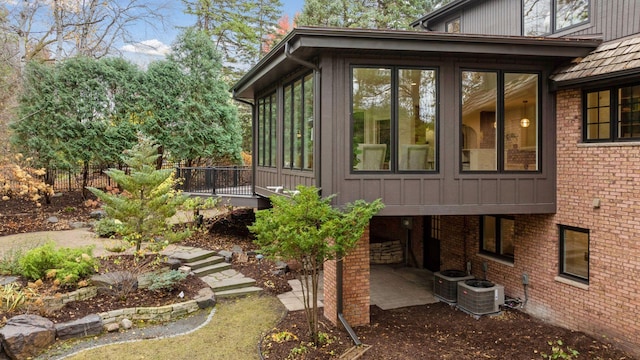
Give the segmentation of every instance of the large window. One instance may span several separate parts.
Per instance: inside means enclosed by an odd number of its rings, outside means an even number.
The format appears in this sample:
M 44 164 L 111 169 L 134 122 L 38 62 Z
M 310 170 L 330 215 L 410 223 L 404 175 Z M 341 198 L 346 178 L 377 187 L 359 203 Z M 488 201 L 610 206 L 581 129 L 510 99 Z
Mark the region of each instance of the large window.
M 559 225 L 560 239 L 560 275 L 575 279 L 584 282 L 588 282 L 589 278 L 589 230 L 561 225 Z
M 539 104 L 539 74 L 511 73 L 495 71 L 462 71 L 461 99 L 462 107 L 461 115 L 461 171 L 539 171 L 539 141 L 540 127 Z
M 392 67 L 378 68 L 354 67 L 352 71 L 352 167 L 354 171 L 383 171 L 387 172 L 404 171 L 433 171 L 436 167 L 436 106 L 437 102 L 436 69 L 417 69 Z
M 314 90 L 313 75 L 309 74 L 289 84 L 284 87 L 284 149 L 283 158 L 284 168 L 309 170 L 313 168 L 313 142 L 314 110 Z
M 258 152 L 257 154 L 259 166 L 272 167 L 276 167 L 276 150 L 277 148 L 276 133 L 277 106 L 276 95 L 277 94 L 273 93 L 258 100 L 257 115 L 258 139 Z
M 625 86 L 595 91 L 587 91 L 584 96 L 585 112 L 583 135 L 584 140 L 589 142 L 610 141 L 640 140 L 640 85 Z
M 515 222 L 513 217 L 503 216 L 481 216 L 480 250 L 481 253 L 513 261 L 514 257 Z
M 528 36 L 538 36 L 552 34 L 589 21 L 589 0 L 523 0 L 523 35 Z

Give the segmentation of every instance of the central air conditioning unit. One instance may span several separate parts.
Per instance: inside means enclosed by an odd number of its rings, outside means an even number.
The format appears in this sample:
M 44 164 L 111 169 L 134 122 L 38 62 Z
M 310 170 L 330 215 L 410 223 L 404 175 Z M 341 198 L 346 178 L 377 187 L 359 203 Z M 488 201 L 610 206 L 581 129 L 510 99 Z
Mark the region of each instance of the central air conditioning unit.
M 483 280 L 468 280 L 459 282 L 458 281 L 457 298 L 457 306 L 462 310 L 474 315 L 482 315 L 496 313 L 500 312 L 500 306 L 504 304 L 504 286 L 495 284 L 489 281 Z
M 465 272 L 460 270 L 443 270 L 443 271 L 434 273 L 434 296 L 443 301 L 452 304 L 457 302 L 457 288 L 458 282 L 465 280 L 474 279 L 475 276 L 469 275 Z

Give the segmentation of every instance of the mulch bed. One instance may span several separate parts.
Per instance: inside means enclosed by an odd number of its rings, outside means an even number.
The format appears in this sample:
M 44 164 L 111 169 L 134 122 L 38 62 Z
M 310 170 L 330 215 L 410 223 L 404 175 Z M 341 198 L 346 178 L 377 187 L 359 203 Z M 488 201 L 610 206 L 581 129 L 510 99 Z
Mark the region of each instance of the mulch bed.
M 635 359 L 607 342 L 606 338 L 596 338 L 577 332 L 549 325 L 517 310 L 509 310 L 498 316 L 483 316 L 478 320 L 443 303 L 384 311 L 372 305 L 370 325 L 354 328 L 362 342 L 372 346 L 361 359 L 515 359 L 540 359 L 551 351 L 550 341 L 562 340 L 565 350 L 569 347 L 578 350 L 580 359 Z M 265 357 L 272 359 L 325 359 L 336 358 L 352 346 L 352 341 L 346 332 L 333 326 L 321 315 L 320 331 L 327 334 L 328 343 L 318 349 L 309 343 L 306 320 L 302 311 L 290 312 L 264 338 L 261 344 Z M 23 232 L 69 229 L 73 221 L 90 221 L 88 214 L 93 208 L 83 206 L 82 196 L 78 193 L 69 193 L 52 199 L 52 204 L 43 204 L 41 208 L 35 208 L 32 203 L 12 200 L 0 202 L 0 236 Z M 188 281 L 185 288 L 177 287 L 165 300 L 153 293 L 131 293 L 126 304 L 114 299 L 101 303 L 96 300 L 90 301 L 95 307 L 89 311 L 89 304 L 72 304 L 57 315 L 57 321 L 82 317 L 85 311 L 99 312 L 117 308 L 139 306 L 156 306 L 177 298 L 177 292 L 203 288 Z M 264 288 L 266 294 L 277 294 L 291 290 L 287 281 L 295 276 L 291 272 L 283 275 L 275 273 L 275 266 L 271 261 L 234 256 L 233 267 L 244 274 L 257 280 L 258 285 Z M 222 221 L 223 226 L 219 226 L 213 233 L 208 231 L 212 223 L 205 223 L 204 230 L 198 232 L 181 244 L 215 250 L 231 250 L 235 245 L 246 251 L 257 249 L 248 236 L 236 233 L 233 225 Z M 295 335 L 296 340 L 277 342 L 272 334 L 281 335 L 286 331 Z M 53 224 L 45 221 L 51 215 L 57 216 L 60 222 Z

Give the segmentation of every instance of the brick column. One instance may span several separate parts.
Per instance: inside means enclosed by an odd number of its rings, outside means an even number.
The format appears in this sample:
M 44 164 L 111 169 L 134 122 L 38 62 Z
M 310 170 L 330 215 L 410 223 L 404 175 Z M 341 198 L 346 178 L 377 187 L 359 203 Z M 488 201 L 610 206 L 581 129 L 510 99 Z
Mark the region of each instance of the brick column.
M 343 294 L 342 299 L 342 312 L 348 323 L 352 326 L 357 326 L 369 324 L 370 320 L 370 274 L 369 251 L 369 229 L 368 227 L 354 249 L 343 260 L 342 264 L 343 268 L 342 275 Z M 337 261 L 327 261 L 324 265 L 324 273 L 323 277 L 324 285 L 324 314 L 327 319 L 331 321 L 334 325 L 339 326 L 338 316 Z

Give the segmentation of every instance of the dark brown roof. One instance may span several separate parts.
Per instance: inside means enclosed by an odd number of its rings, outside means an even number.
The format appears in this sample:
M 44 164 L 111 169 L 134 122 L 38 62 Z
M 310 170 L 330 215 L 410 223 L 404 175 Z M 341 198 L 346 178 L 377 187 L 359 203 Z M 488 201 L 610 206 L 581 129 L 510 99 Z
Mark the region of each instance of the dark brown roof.
M 599 78 L 608 78 L 627 75 L 630 73 L 640 73 L 640 33 L 629 37 L 623 38 L 603 43 L 588 55 L 586 57 L 574 59 L 571 64 L 561 68 L 552 75 L 551 79 L 555 81 L 559 86 L 589 81 Z
M 583 39 L 483 35 L 475 34 L 459 34 L 419 31 L 329 28 L 315 27 L 301 27 L 293 30 L 238 81 L 232 88 L 235 97 L 250 100 L 254 95 L 253 91 L 275 81 L 298 66 L 300 61 L 313 61 L 313 58 L 326 51 L 375 51 L 381 56 L 403 54 L 465 54 L 528 58 L 554 62 L 567 61 L 578 56 L 585 56 L 601 44 L 599 40 Z

